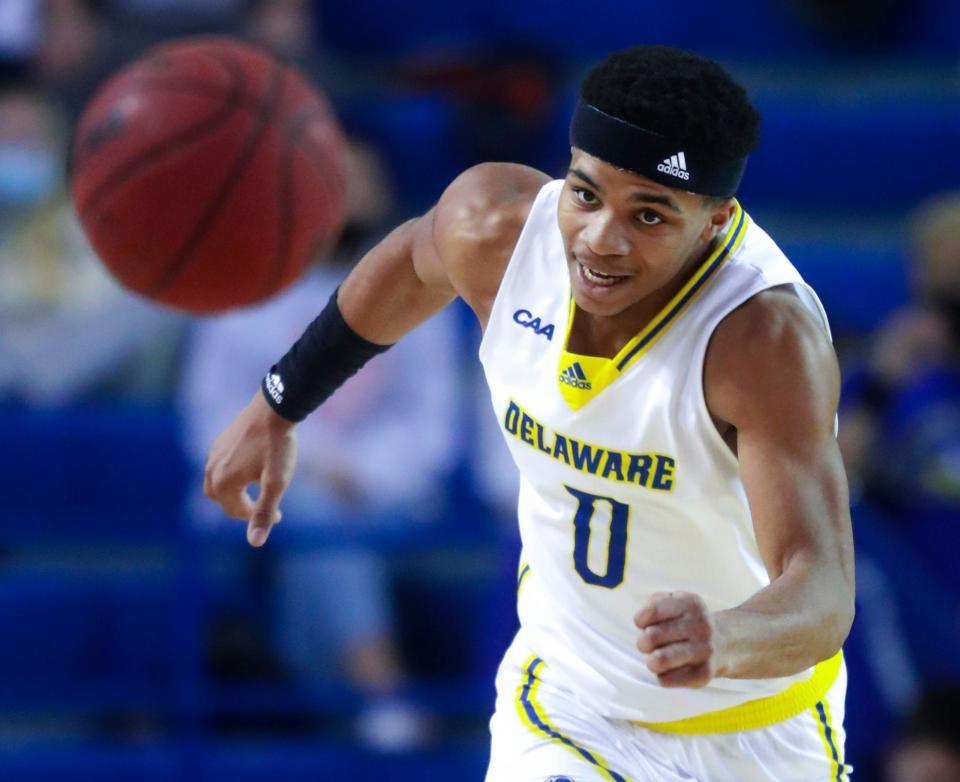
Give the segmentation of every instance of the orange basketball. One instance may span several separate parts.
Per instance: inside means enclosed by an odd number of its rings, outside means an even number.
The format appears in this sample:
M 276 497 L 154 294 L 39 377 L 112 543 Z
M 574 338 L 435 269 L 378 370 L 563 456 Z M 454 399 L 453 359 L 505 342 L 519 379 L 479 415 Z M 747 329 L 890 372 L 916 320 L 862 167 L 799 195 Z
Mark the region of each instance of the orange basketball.
M 99 89 L 79 121 L 72 148 L 70 193 L 77 213 L 94 249 L 115 277 L 127 288 L 174 308 L 197 313 L 210 313 L 259 302 L 294 282 L 314 256 L 329 249 L 344 223 L 345 183 L 342 134 L 328 102 L 299 73 L 251 45 L 225 38 L 193 38 L 162 45 L 121 71 Z

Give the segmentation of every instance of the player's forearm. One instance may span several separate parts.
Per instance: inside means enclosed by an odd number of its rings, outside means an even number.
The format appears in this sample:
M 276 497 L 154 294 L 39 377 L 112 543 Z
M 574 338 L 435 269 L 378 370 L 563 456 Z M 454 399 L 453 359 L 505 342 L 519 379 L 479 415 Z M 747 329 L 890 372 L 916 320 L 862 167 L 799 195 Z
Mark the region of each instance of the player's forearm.
M 839 567 L 827 567 L 796 561 L 768 586 L 735 608 L 713 614 L 719 669 L 717 675 L 729 678 L 770 678 L 796 674 L 835 654 L 840 648 L 849 631 L 854 612 L 852 587 Z
M 442 278 L 425 280 L 422 268 L 418 269 L 417 257 L 430 253 L 432 212 L 408 222 L 398 227 L 365 255 L 341 286 L 337 301 L 344 319 L 355 332 L 372 343 L 390 345 L 449 303 L 456 296 L 453 288 Z

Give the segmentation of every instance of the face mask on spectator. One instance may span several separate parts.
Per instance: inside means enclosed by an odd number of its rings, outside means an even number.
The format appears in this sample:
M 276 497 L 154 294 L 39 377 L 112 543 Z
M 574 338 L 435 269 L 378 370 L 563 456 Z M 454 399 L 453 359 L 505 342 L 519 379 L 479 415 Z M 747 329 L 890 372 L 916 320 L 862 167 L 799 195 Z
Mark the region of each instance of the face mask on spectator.
M 59 183 L 59 164 L 56 154 L 39 146 L 19 144 L 0 144 L 0 208 L 5 207 L 21 208 L 36 206 L 54 193 Z

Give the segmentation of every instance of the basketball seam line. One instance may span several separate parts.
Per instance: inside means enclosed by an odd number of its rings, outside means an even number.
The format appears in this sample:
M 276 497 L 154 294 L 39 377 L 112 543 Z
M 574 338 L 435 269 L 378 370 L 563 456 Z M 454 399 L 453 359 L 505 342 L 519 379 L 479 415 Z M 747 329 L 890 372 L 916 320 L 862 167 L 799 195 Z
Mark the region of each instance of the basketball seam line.
M 292 248 L 290 240 L 290 234 L 293 221 L 293 199 L 294 175 L 292 150 L 296 149 L 315 167 L 322 173 L 327 173 L 308 153 L 305 148 L 297 143 L 303 130 L 309 121 L 317 115 L 324 116 L 328 114 L 320 107 L 312 107 L 300 115 L 288 126 L 278 159 L 277 178 L 280 185 L 280 228 L 273 271 L 263 291 L 268 295 L 282 278 L 285 271 L 289 265 Z M 324 214 L 328 210 L 331 203 L 331 187 L 327 187 L 327 179 L 324 175 L 320 180 L 321 187 L 317 190 L 322 199 Z M 322 229 L 311 242 L 309 252 L 311 257 L 316 254 L 328 238 L 328 232 Z
M 103 199 L 112 191 L 127 181 L 143 168 L 156 164 L 167 155 L 183 147 L 189 146 L 214 131 L 227 121 L 237 108 L 240 94 L 238 89 L 242 84 L 242 74 L 241 82 L 232 99 L 226 101 L 219 110 L 203 120 L 142 152 L 134 159 L 118 166 L 97 186 L 78 208 L 79 214 L 85 218 L 93 204 Z M 79 168 L 80 159 L 76 163 Z
M 222 209 L 226 201 L 243 172 L 244 165 L 256 151 L 263 136 L 268 127 L 271 116 L 278 107 L 285 75 L 285 68 L 278 63 L 273 63 L 272 74 L 265 99 L 262 103 L 258 124 L 249 132 L 244 147 L 239 151 L 211 201 L 179 251 L 175 253 L 155 282 L 146 292 L 147 297 L 159 297 L 172 285 L 188 265 L 188 261 Z
M 236 108 L 243 109 L 255 116 L 259 113 L 260 105 L 255 96 L 250 95 L 234 88 L 227 90 L 222 89 L 218 86 L 195 80 L 182 77 L 164 79 L 155 79 L 145 78 L 131 82 L 131 87 L 145 88 L 151 90 L 168 91 L 214 98 L 218 98 L 224 101 L 233 100 Z
M 269 295 L 274 289 L 289 263 L 292 243 L 290 239 L 293 217 L 293 177 L 291 147 L 290 143 L 282 143 L 277 159 L 276 174 L 279 201 L 277 206 L 278 214 L 278 232 L 273 265 L 263 290 L 263 295 Z
M 299 119 L 299 123 L 295 128 L 296 134 L 291 140 L 295 142 L 301 130 L 302 131 L 308 120 L 312 119 L 314 114 L 318 114 L 322 117 L 330 117 L 329 113 L 321 107 L 316 107 Z M 321 175 L 327 175 L 326 167 L 309 153 L 309 147 L 298 146 L 299 151 L 303 154 L 304 158 L 313 166 L 314 166 Z

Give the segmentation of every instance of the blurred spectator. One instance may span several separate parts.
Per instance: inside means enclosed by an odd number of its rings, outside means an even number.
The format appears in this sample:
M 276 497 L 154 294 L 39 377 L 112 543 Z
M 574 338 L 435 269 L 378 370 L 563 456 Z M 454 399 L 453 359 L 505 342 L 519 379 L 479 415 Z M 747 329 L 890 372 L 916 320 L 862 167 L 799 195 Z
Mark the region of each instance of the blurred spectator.
M 239 29 L 240 34 L 245 38 L 267 49 L 279 58 L 297 67 L 310 80 L 322 86 L 335 105 L 367 102 L 372 97 L 382 99 L 389 92 L 392 76 L 381 67 L 357 58 L 344 57 L 342 52 L 333 52 L 322 46 L 318 32 L 321 22 L 320 3 L 315 0 L 248 0 Z
M 284 57 L 298 62 L 310 50 L 311 3 L 306 0 L 45 0 L 25 0 L 42 6 L 41 31 L 33 58 L 35 76 L 44 84 L 56 90 L 67 102 L 72 116 L 78 115 L 96 87 L 124 64 L 140 56 L 148 48 L 168 39 L 193 35 L 222 35 L 248 37 Z
M 910 537 L 921 545 L 941 576 L 953 585 L 960 606 L 960 575 L 954 565 L 954 553 L 960 542 L 960 192 L 940 196 L 919 210 L 914 218 L 911 254 L 912 302 L 881 325 L 871 343 L 866 363 L 848 379 L 842 413 L 841 444 L 851 481 L 866 500 L 884 504 L 911 526 Z
M 478 381 L 473 384 L 475 391 L 473 397 L 478 424 L 477 447 L 472 454 L 474 458 L 470 466 L 475 483 L 475 490 L 484 504 L 502 523 L 502 530 L 509 537 L 517 538 L 517 508 L 519 488 L 519 475 L 503 436 L 497 414 L 491 407 L 490 394 L 477 368 Z
M 960 690 L 954 685 L 928 691 L 920 698 L 887 760 L 886 782 L 957 782 L 960 778 L 960 720 L 956 717 L 960 711 Z
M 517 511 L 519 488 L 519 473 L 503 437 L 498 416 L 492 407 L 489 390 L 478 365 L 473 368 L 476 379 L 470 385 L 476 425 L 475 447 L 471 449 L 470 473 L 473 480 L 473 489 L 487 514 L 491 517 L 498 544 L 494 567 L 494 580 L 486 596 L 486 613 L 481 619 L 484 630 L 477 656 L 480 662 L 478 677 L 494 677 L 505 652 L 519 628 L 519 620 L 516 609 L 517 583 L 521 549 Z M 476 342 L 478 347 L 480 334 L 476 328 Z
M 129 55 L 130 51 L 122 46 L 125 40 L 123 36 L 112 36 L 99 0 L 27 0 L 32 6 L 31 15 L 36 21 L 37 31 L 29 50 L 29 75 L 33 82 L 56 95 L 65 107 L 71 119 L 78 115 L 95 87 L 100 82 Z
M 40 40 L 42 32 L 40 9 L 38 0 L 8 0 L 0 5 L 0 76 L 8 79 L 22 76 L 26 71 L 27 65 Z
M 0 25 L 4 22 L 5 3 L 13 4 L 7 14 L 11 27 L 5 38 L 0 34 L 0 65 L 4 63 L 5 50 L 12 64 L 28 63 L 30 72 L 39 83 L 56 92 L 65 103 L 72 117 L 77 117 L 95 89 L 121 66 L 143 54 L 146 49 L 168 39 L 193 35 L 222 35 L 244 37 L 270 50 L 280 57 L 313 71 L 323 72 L 326 68 L 318 68 L 312 41 L 314 4 L 308 0 L 3 0 L 0 4 Z
M 448 369 L 455 360 L 455 325 L 444 315 L 430 320 L 389 351 L 374 359 L 298 428 L 298 471 L 283 501 L 284 522 L 270 550 L 276 558 L 274 605 L 276 652 L 285 668 L 303 683 L 322 683 L 341 676 L 370 695 L 373 706 L 358 722 L 359 738 L 383 748 L 422 741 L 422 722 L 396 698 L 407 677 L 397 651 L 390 604 L 389 573 L 384 557 L 360 545 L 350 548 L 334 543 L 327 547 L 284 548 L 284 530 L 327 528 L 336 537 L 356 538 L 357 533 L 435 520 L 444 499 L 444 480 L 453 468 L 452 433 L 455 429 L 455 378 Z M 257 380 L 318 313 L 349 269 L 347 248 L 369 243 L 371 228 L 384 220 L 391 201 L 375 158 L 356 144 L 351 152 L 349 222 L 336 257 L 316 267 L 295 288 L 256 308 L 196 325 L 183 376 L 182 404 L 190 453 L 201 466 L 212 441 L 256 390 Z M 195 519 L 219 524 L 222 518 L 210 502 L 198 502 Z
M 31 404 L 66 404 L 99 392 L 124 396 L 153 397 L 169 393 L 181 319 L 126 292 L 112 280 L 87 245 L 65 193 L 64 171 L 65 123 L 62 109 L 38 91 L 25 88 L 0 93 L 0 336 L 0 397 L 12 397 Z
M 442 52 L 410 57 L 399 65 L 400 83 L 409 88 L 445 96 L 457 110 L 457 137 L 470 163 L 498 160 L 521 162 L 556 174 L 565 164 L 570 150 L 564 143 L 560 156 L 554 156 L 554 145 L 549 142 L 559 98 L 561 69 L 546 56 L 539 53 L 532 43 L 521 48 L 505 46 L 472 52 Z
M 308 55 L 313 27 L 312 18 L 314 3 L 310 0 L 99 0 L 99 4 L 117 29 L 129 34 L 132 30 L 141 47 L 169 37 L 200 34 L 245 35 L 282 56 L 297 60 Z
M 246 16 L 245 31 L 249 38 L 285 58 L 300 63 L 308 61 L 312 54 L 312 43 L 314 4 L 308 0 L 261 0 L 251 4 Z
M 194 33 L 198 32 L 225 31 L 235 25 L 246 7 L 250 4 L 250 0 L 97 0 L 98 4 L 117 22 L 154 29 L 157 35 Z M 262 2 L 274 2 L 274 0 L 258 0 Z
M 843 393 L 839 437 L 852 489 L 854 528 L 857 547 L 857 620 L 847 646 L 851 675 L 848 703 L 850 755 L 866 758 L 890 732 L 919 688 L 939 678 L 960 676 L 960 575 L 954 563 L 960 543 L 960 193 L 943 195 L 918 210 L 914 217 L 910 255 L 912 289 L 911 302 L 880 325 L 868 344 L 865 362 L 848 374 Z
M 89 0 L 59 0 L 44 4 L 44 28 L 37 52 L 37 63 L 40 77 L 46 84 L 59 85 L 72 83 L 84 74 L 93 71 L 103 55 L 106 31 L 103 19 Z

